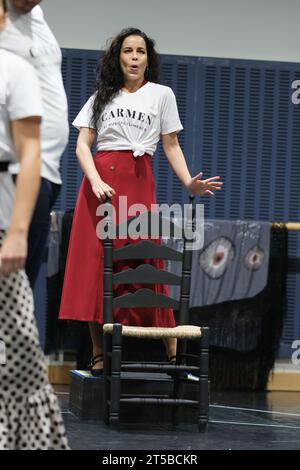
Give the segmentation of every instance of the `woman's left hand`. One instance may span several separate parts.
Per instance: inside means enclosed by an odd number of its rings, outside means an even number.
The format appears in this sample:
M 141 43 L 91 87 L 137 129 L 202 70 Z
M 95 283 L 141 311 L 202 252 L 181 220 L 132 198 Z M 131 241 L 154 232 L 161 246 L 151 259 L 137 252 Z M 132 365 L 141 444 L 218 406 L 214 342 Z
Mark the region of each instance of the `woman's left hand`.
M 191 179 L 188 185 L 187 184 L 187 189 L 194 195 L 208 195 L 213 196 L 215 190 L 220 190 L 223 184 L 223 182 L 219 181 L 220 177 L 221 176 L 216 176 L 203 180 L 200 178 L 204 175 L 201 171 L 200 173 L 193 177 Z

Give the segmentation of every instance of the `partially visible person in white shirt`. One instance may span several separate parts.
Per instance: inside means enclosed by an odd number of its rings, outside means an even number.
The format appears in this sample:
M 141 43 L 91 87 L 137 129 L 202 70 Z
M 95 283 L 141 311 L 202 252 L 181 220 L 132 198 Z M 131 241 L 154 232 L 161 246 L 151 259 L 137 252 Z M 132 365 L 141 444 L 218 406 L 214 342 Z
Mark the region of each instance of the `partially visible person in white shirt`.
M 34 69 L 28 62 L 12 53 L 2 49 L 0 36 L 0 350 L 0 450 L 52 450 L 69 449 L 64 425 L 57 398 L 48 380 L 45 358 L 39 343 L 39 337 L 34 315 L 34 303 L 28 279 L 23 269 L 27 252 L 27 238 L 29 226 L 40 184 L 40 127 L 42 112 L 42 106 L 39 83 Z M 20 161 L 20 169 L 16 187 L 12 181 L 12 176 L 9 172 L 9 162 Z M 5 0 L 0 0 L 0 31 L 5 31 L 7 17 Z
M 54 36 L 46 22 L 41 7 L 38 5 L 42 0 L 8 0 L 8 25 L 0 36 L 1 48 L 11 51 L 29 61 L 34 67 L 38 76 L 42 99 L 43 109 L 43 117 L 41 131 L 41 156 L 42 160 L 41 177 L 41 187 L 29 234 L 28 247 L 28 255 L 26 267 L 32 288 L 37 278 L 44 253 L 50 226 L 50 213 L 60 190 L 62 181 L 59 170 L 61 157 L 67 144 L 69 132 L 67 99 L 63 84 L 61 70 L 62 57 L 60 48 Z M 10 166 L 11 173 L 17 174 L 19 170 L 18 164 Z
M 0 251 L 0 276 L 9 274 L 23 267 L 27 252 L 27 243 L 28 227 L 33 211 L 40 184 L 40 127 L 42 111 L 42 107 L 38 81 L 33 68 L 24 60 L 5 50 L 1 49 L 1 35 L 0 37 L 0 231 L 6 231 L 7 233 Z M 17 185 L 14 185 L 11 175 L 8 171 L 9 162 L 15 162 L 21 159 L 21 166 Z

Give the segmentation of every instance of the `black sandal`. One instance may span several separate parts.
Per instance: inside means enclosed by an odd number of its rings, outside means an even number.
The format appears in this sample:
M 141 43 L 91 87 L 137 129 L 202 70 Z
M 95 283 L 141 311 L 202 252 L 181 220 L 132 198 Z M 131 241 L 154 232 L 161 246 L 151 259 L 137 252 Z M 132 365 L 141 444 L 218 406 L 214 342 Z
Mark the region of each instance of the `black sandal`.
M 93 376 L 98 377 L 102 375 L 103 373 L 103 368 L 101 369 L 93 369 L 94 366 L 98 363 L 102 362 L 103 360 L 103 354 L 98 354 L 100 355 L 92 356 L 92 357 L 89 364 L 87 365 L 88 369 L 91 373 Z
M 176 355 L 175 355 L 168 357 L 167 355 L 166 360 L 166 362 L 170 364 L 171 365 L 176 365 Z M 177 377 L 176 376 L 176 371 L 170 371 L 166 373 L 173 378 Z

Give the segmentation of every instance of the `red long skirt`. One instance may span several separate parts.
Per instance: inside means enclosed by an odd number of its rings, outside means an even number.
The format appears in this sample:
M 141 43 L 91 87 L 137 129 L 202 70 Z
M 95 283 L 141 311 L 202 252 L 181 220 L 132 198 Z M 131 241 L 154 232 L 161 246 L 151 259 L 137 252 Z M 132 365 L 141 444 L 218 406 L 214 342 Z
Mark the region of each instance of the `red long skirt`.
M 92 191 L 89 181 L 84 177 L 80 190 L 74 214 L 67 259 L 59 318 L 64 319 L 103 323 L 103 241 L 97 237 L 96 228 L 101 218 L 95 214 L 100 202 Z M 119 220 L 119 207 L 118 200 L 119 196 L 127 196 L 127 205 L 142 203 L 150 210 L 152 204 L 156 204 L 155 187 L 151 163 L 151 156 L 147 155 L 135 158 L 131 151 L 109 151 L 107 152 L 98 152 L 95 157 L 95 165 L 102 179 L 114 189 L 116 194 L 112 199 L 112 203 L 115 208 L 117 224 Z M 172 309 L 146 308 L 115 308 L 113 313 L 115 321 L 127 325 L 174 327 L 175 321 Z M 114 271 L 138 266 L 138 261 L 122 261 L 114 264 Z M 118 285 L 113 293 L 120 295 L 136 290 L 140 286 Z M 143 285 L 154 290 L 158 293 L 168 294 L 169 290 L 167 285 Z M 113 243 L 115 248 L 125 245 L 128 241 L 115 239 Z M 158 268 L 163 268 L 164 262 L 160 260 L 152 260 L 151 263 Z M 159 238 L 156 243 L 160 243 Z

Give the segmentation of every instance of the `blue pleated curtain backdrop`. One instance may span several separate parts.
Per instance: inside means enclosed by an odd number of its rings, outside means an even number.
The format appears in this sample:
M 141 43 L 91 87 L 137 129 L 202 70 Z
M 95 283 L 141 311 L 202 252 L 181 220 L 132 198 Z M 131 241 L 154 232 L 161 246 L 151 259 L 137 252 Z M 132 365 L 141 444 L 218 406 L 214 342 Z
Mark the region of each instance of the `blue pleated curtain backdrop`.
M 203 170 L 205 177 L 221 174 L 225 187 L 214 199 L 205 198 L 205 214 L 207 218 L 244 219 L 278 221 L 300 221 L 300 106 L 294 105 L 291 100 L 293 80 L 300 79 L 300 64 L 229 59 L 203 58 L 161 55 L 162 69 L 161 82 L 173 88 L 176 95 L 180 115 L 184 128 L 179 137 L 190 171 L 194 174 Z M 93 91 L 95 71 L 100 54 L 96 51 L 63 49 L 63 77 L 68 98 L 70 124 Z M 300 242 L 300 232 L 289 232 L 288 306 L 281 343 L 280 356 L 291 357 L 291 344 L 294 339 L 300 339 L 300 272 L 299 268 Z M 61 170 L 64 184 L 55 209 L 66 210 L 74 207 L 82 176 L 75 154 L 75 148 L 78 131 L 71 126 L 69 144 L 62 158 Z M 171 170 L 160 145 L 153 159 L 153 165 L 157 188 L 158 203 L 183 203 L 187 201 L 187 193 Z M 38 295 L 45 290 L 37 288 L 36 292 L 37 314 L 43 343 L 43 322 L 45 294 Z

